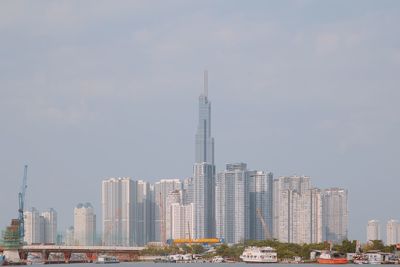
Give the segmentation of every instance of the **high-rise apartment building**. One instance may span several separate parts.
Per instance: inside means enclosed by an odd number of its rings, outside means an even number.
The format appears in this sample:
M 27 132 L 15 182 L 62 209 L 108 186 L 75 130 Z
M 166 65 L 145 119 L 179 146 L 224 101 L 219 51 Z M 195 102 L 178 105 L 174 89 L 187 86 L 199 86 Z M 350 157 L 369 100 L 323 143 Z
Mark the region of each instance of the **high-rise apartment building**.
M 154 224 L 151 223 L 152 217 L 151 192 L 151 187 L 149 183 L 138 179 L 137 184 L 137 190 L 136 197 L 137 195 L 136 204 L 136 208 L 134 209 L 135 213 L 136 220 L 135 235 L 135 243 L 139 246 L 143 246 L 147 244 L 147 242 L 151 241 L 151 237 L 153 230 Z
M 367 241 L 380 240 L 380 224 L 378 220 L 369 220 L 367 226 Z
M 215 237 L 215 223 L 216 225 L 215 216 L 215 166 L 211 164 L 207 163 L 195 163 L 194 168 L 194 206 L 195 216 L 194 214 L 195 222 L 195 229 L 194 234 L 195 238 L 206 238 Z
M 24 240 L 28 245 L 32 244 L 36 244 L 43 243 L 44 235 L 43 231 L 44 225 L 44 220 L 37 209 L 33 208 L 30 209 L 32 210 L 26 211 L 24 213 L 24 219 L 25 225 L 24 230 L 25 228 Z
M 41 216 L 43 217 L 44 223 L 44 234 L 43 232 L 44 238 L 44 243 L 49 244 L 56 244 L 57 240 L 57 212 L 52 208 L 51 207 L 48 211 L 42 212 Z
M 273 238 L 275 239 L 279 239 L 279 196 L 280 198 L 279 189 L 279 179 L 273 179 L 273 227 L 272 225 L 273 231 Z
M 95 245 L 96 241 L 96 216 L 93 207 L 89 202 L 84 204 L 80 203 L 74 209 L 74 244 L 84 246 L 91 246 Z
M 102 182 L 102 212 L 103 244 L 111 246 L 131 246 L 136 245 L 135 242 L 134 232 L 136 223 L 134 214 L 136 206 L 137 195 L 137 182 L 132 181 L 130 178 L 110 178 Z
M 182 190 L 174 190 L 168 194 L 166 201 L 166 215 L 165 219 L 166 231 L 166 238 L 167 240 L 172 239 L 172 229 L 174 217 L 174 213 L 172 211 L 172 206 L 173 204 L 177 204 L 181 205 L 182 201 Z
M 278 228 L 274 233 L 281 242 L 298 243 L 317 243 L 322 241 L 322 202 L 320 190 L 311 187 L 310 177 L 304 176 L 291 176 L 289 177 L 280 177 L 275 183 L 278 188 L 274 191 L 278 196 L 273 197 L 277 200 L 276 207 L 280 212 L 274 214 L 274 223 Z
M 208 74 L 205 70 L 204 77 L 204 91 L 199 98 L 199 118 L 197 130 L 195 138 L 195 164 L 193 170 L 193 196 L 195 215 L 194 214 L 195 222 L 195 231 L 194 236 L 198 238 L 211 237 L 215 237 L 215 176 L 214 153 L 214 139 L 211 134 L 211 103 L 208 98 Z
M 400 233 L 399 231 L 400 225 L 398 220 L 396 220 L 392 219 L 388 221 L 386 227 L 386 235 L 387 233 L 386 245 L 393 245 L 397 244 L 400 240 L 399 239 Z
M 41 215 L 38 210 L 34 208 L 30 208 L 32 209 L 24 212 L 25 232 L 24 241 L 28 244 L 40 244 L 44 243 L 49 244 L 55 244 L 57 237 L 57 212 L 53 209 L 49 209 L 49 211 L 43 212 Z
M 183 204 L 189 204 L 194 202 L 194 190 L 193 179 L 191 176 L 190 178 L 186 178 L 183 180 L 182 187 L 183 188 L 182 199 Z
M 321 190 L 317 188 L 313 188 L 310 190 L 311 206 L 311 221 L 310 226 L 311 230 L 310 237 L 310 243 L 321 243 L 323 240 L 323 230 L 322 219 L 323 215 L 322 214 L 323 210 L 322 205 L 322 197 Z M 304 239 L 307 240 L 307 238 Z
M 176 203 L 172 203 L 170 207 L 171 209 L 171 239 L 182 239 L 184 238 L 189 239 L 193 238 L 194 226 L 194 203 L 186 204 Z
M 226 243 L 237 243 L 245 239 L 250 234 L 246 233 L 246 228 L 249 232 L 249 220 L 248 216 L 249 202 L 247 167 L 243 162 L 238 164 L 227 164 L 225 171 L 218 173 L 216 180 L 216 191 L 215 193 L 216 199 L 215 203 L 216 207 L 215 217 L 216 215 L 216 236 L 219 238 L 224 238 Z
M 154 184 L 154 191 L 153 195 L 154 199 L 154 240 L 151 241 L 158 241 L 167 242 L 166 215 L 167 205 L 167 198 L 168 194 L 176 190 L 180 191 L 182 188 L 182 182 L 178 179 L 162 179 Z
M 253 171 L 248 171 L 247 177 L 248 175 L 249 208 L 247 217 L 249 221 L 248 231 L 248 237 L 245 239 L 259 240 L 263 240 L 268 237 L 268 238 L 272 238 L 273 228 L 273 174 L 269 172 L 255 170 Z M 264 229 L 261 217 L 262 217 L 267 227 L 267 233 Z
M 76 245 L 75 244 L 74 238 L 75 240 L 74 232 L 74 228 L 75 227 L 71 226 L 67 228 L 65 232 L 65 236 L 64 241 L 65 245 L 70 246 Z
M 323 237 L 323 241 L 330 241 L 334 243 L 339 243 L 348 238 L 348 194 L 347 190 L 339 188 L 330 188 L 322 191 L 322 207 L 323 209 L 322 213 Z

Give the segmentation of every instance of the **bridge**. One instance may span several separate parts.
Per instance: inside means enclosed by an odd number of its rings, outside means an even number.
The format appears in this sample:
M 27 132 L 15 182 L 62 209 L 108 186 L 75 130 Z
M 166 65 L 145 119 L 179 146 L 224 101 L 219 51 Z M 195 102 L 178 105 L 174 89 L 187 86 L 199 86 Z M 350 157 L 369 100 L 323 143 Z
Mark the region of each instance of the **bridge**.
M 87 259 L 83 260 L 87 262 L 92 262 L 97 260 L 98 255 L 102 255 L 105 254 L 115 256 L 121 261 L 133 261 L 138 260 L 139 254 L 141 250 L 145 249 L 145 247 L 133 247 L 111 246 L 70 246 L 48 245 L 25 245 L 18 249 L 19 256 L 21 260 L 26 261 L 29 253 L 40 253 L 44 262 L 49 262 L 49 257 L 52 253 L 63 254 L 63 261 L 68 264 L 71 260 L 71 255 L 77 253 L 85 254 Z

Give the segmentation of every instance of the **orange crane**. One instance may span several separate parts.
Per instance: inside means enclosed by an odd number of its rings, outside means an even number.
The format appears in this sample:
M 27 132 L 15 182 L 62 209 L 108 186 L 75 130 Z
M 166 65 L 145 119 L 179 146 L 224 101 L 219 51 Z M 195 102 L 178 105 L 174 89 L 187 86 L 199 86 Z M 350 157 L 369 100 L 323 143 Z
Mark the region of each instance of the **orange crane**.
M 262 225 L 265 237 L 265 240 L 269 240 L 272 239 L 271 234 L 269 230 L 268 226 L 264 219 L 261 209 L 257 208 L 256 211 L 257 216 L 260 220 Z

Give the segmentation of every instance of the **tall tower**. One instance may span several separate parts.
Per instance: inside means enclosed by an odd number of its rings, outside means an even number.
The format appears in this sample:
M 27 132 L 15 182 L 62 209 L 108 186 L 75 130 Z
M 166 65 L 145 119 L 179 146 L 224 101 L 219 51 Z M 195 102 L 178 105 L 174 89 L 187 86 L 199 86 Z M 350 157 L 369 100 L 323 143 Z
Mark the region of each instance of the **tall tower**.
M 247 215 L 249 208 L 248 194 L 247 167 L 245 163 L 236 163 L 234 164 L 227 164 L 224 172 L 219 172 L 216 178 L 216 215 L 215 213 L 216 221 L 216 237 L 220 238 L 224 238 L 227 243 L 238 243 L 247 238 L 246 232 L 246 228 L 248 228 L 248 216 Z
M 96 233 L 96 216 L 93 207 L 89 202 L 84 204 L 80 203 L 74 209 L 74 241 L 75 245 L 87 246 L 91 246 L 95 245 Z
M 112 178 L 102 181 L 102 212 L 103 220 L 102 218 L 103 232 L 103 244 L 109 246 L 134 246 L 134 230 L 136 217 L 134 215 L 137 198 L 137 182 L 130 179 L 130 178 L 125 177 L 123 178 Z
M 44 243 L 51 244 L 55 244 L 57 240 L 57 212 L 52 208 L 51 207 L 48 211 L 42 212 L 41 216 L 44 218 Z
M 211 103 L 208 98 L 208 72 L 204 71 L 204 91 L 199 97 L 199 118 L 197 132 L 195 138 L 195 163 L 193 171 L 194 211 L 195 209 L 194 220 L 194 230 L 195 228 L 194 237 L 198 238 L 211 237 L 215 237 L 215 176 L 214 153 L 214 140 L 211 134 Z
M 208 72 L 204 70 L 204 91 L 199 97 L 199 118 L 197 132 L 195 138 L 195 163 L 208 163 L 214 165 L 214 139 L 211 135 L 211 103 L 208 98 Z
M 369 220 L 367 226 L 367 241 L 380 240 L 380 224 L 378 220 Z
M 398 220 L 397 220 L 392 219 L 387 222 L 386 230 L 387 236 L 386 245 L 394 245 L 398 243 L 399 229 L 400 225 Z
M 334 243 L 339 243 L 346 239 L 348 235 L 348 193 L 346 189 L 338 188 L 330 188 L 322 191 L 322 211 L 323 241 L 331 241 Z

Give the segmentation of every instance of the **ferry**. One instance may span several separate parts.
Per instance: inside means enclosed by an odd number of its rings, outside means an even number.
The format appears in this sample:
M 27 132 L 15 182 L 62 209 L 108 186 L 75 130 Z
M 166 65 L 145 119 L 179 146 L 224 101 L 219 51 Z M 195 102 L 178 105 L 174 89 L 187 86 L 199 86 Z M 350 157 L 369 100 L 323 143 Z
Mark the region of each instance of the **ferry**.
M 103 255 L 101 256 L 99 256 L 96 262 L 98 264 L 106 264 L 119 263 L 119 261 L 115 256 L 111 256 Z
M 330 251 L 323 251 L 317 260 L 318 263 L 321 264 L 347 264 L 348 262 L 347 258 L 341 254 L 336 252 Z
M 250 263 L 277 263 L 278 261 L 277 253 L 275 249 L 271 247 L 256 247 L 252 246 L 254 247 L 246 247 L 244 251 L 240 257 L 241 258 L 243 262 Z

